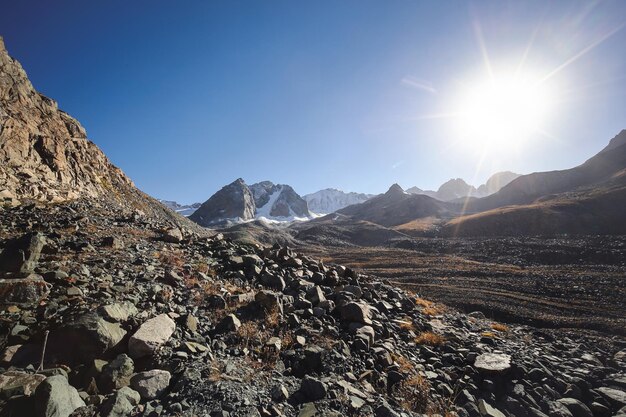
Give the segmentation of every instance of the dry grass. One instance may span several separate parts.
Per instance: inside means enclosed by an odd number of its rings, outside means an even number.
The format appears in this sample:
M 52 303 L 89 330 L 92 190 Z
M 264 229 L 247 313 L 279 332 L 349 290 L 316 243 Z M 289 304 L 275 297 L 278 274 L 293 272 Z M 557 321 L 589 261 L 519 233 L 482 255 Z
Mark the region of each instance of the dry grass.
M 415 331 L 415 326 L 411 318 L 405 318 L 399 323 L 399 327 L 401 330 L 408 331 Z
M 422 307 L 421 312 L 426 315 L 430 316 L 434 316 L 442 314 L 446 311 L 446 307 L 444 305 L 438 304 L 428 300 L 418 297 L 415 300 L 415 304 L 420 307 Z
M 431 332 L 423 332 L 415 338 L 415 343 L 420 344 L 431 346 L 439 346 L 443 345 L 446 341 L 445 337 L 435 333 Z
M 494 332 L 486 331 L 482 333 L 481 332 L 481 336 L 491 338 L 496 338 L 497 336 Z
M 162 252 L 155 252 L 154 256 L 160 261 L 163 266 L 170 267 L 176 267 L 180 268 L 185 264 L 184 253 L 178 249 L 174 251 Z
M 393 359 L 398 365 L 401 372 L 408 373 L 412 372 L 414 369 L 414 365 L 412 361 L 411 361 L 407 358 L 399 354 L 392 353 L 392 357 Z
M 398 383 L 394 388 L 394 392 L 399 399 L 401 407 L 406 410 L 421 413 L 428 411 L 430 385 L 426 379 L 419 375 L 413 375 Z
M 509 331 L 509 327 L 507 325 L 500 323 L 495 323 L 495 322 L 491 324 L 491 328 L 496 331 L 501 332 L 507 332 Z

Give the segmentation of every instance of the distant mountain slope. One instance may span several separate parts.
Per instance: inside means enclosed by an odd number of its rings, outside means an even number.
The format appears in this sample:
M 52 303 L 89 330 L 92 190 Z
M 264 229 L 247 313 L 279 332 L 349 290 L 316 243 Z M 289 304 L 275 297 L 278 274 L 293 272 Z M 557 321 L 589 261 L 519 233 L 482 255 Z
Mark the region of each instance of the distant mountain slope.
M 361 220 L 370 222 L 387 227 L 404 224 L 419 218 L 431 216 L 437 216 L 450 212 L 447 204 L 424 195 L 416 195 L 407 193 L 398 185 L 394 183 L 387 192 L 378 196 L 372 198 L 363 203 L 349 206 L 337 212 L 348 216 L 355 220 Z
M 353 192 L 345 192 L 335 189 L 329 188 L 305 195 L 302 197 L 307 201 L 309 210 L 315 213 L 322 214 L 332 213 L 343 208 L 354 204 L 358 204 L 364 202 L 373 197 L 373 195 Z
M 496 193 L 484 198 L 471 202 L 467 208 L 468 212 L 479 212 L 509 205 L 530 203 L 543 196 L 571 191 L 577 188 L 592 185 L 607 180 L 626 167 L 626 144 L 622 143 L 626 140 L 626 130 L 622 130 L 616 137 L 612 139 L 609 145 L 600 152 L 579 166 L 569 169 L 557 171 L 541 172 L 520 176 Z
M 467 183 L 461 178 L 450 179 L 439 187 L 438 191 L 427 190 L 423 190 L 417 187 L 412 187 L 406 190 L 409 194 L 419 194 L 426 195 L 441 201 L 453 201 L 461 198 L 474 197 L 485 197 L 498 191 L 520 175 L 509 171 L 504 171 L 493 174 L 486 183 L 481 185 L 477 188 Z
M 485 198 L 471 201 L 467 205 L 467 211 L 472 214 L 462 216 L 448 222 L 441 232 L 446 235 L 466 236 L 473 235 L 520 235 L 573 234 L 626 234 L 626 130 L 622 130 L 602 151 L 579 166 L 566 170 L 536 173 L 517 178 L 497 193 Z
M 159 199 L 158 201 L 164 205 L 168 208 L 177 213 L 187 217 L 197 210 L 201 205 L 201 203 L 197 203 L 186 205 L 181 205 L 175 201 L 163 200 Z

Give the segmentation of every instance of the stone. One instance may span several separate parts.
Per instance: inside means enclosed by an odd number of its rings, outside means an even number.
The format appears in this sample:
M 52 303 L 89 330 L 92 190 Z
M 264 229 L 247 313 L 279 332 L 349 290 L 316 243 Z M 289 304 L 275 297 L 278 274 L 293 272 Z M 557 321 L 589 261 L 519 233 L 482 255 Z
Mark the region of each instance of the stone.
M 272 388 L 271 393 L 270 392 L 272 399 L 276 402 L 282 402 L 286 400 L 289 396 L 289 395 L 288 391 L 284 385 L 280 384 Z
M 169 386 L 171 375 L 168 371 L 157 369 L 138 373 L 133 376 L 130 381 L 130 386 L 139 393 L 142 399 L 146 399 L 148 400 L 160 397 Z
M 481 415 L 491 417 L 506 417 L 504 413 L 493 407 L 485 401 L 481 399 L 478 403 L 478 408 L 481 414 Z
M 139 393 L 128 387 L 123 387 L 112 395 L 111 397 L 104 402 L 101 408 L 101 417 L 123 417 L 130 416 L 133 410 L 139 403 L 141 398 Z
M 322 302 L 326 301 L 326 299 L 324 293 L 320 287 L 318 286 L 314 286 L 307 291 L 306 295 L 306 299 L 308 300 L 315 306 Z
M 39 384 L 47 378 L 45 376 L 38 374 L 29 374 L 24 372 L 14 371 L 8 371 L 0 375 L 0 398 L 6 399 L 15 395 L 23 395 L 28 396 L 32 395 Z
M 112 361 L 103 367 L 103 369 L 99 379 L 98 387 L 106 393 L 111 392 L 125 386 L 129 385 L 131 377 L 134 371 L 134 362 L 127 354 L 120 354 Z
M 341 307 L 341 316 L 343 320 L 350 322 L 354 322 L 368 325 L 372 325 L 371 314 L 371 310 L 370 306 L 364 303 L 350 302 Z
M 79 395 L 77 390 L 69 384 L 66 378 L 60 375 L 56 375 L 47 378 L 39 384 L 35 392 L 35 408 L 37 417 L 67 417 L 75 410 L 86 405 Z
M 173 227 L 172 228 L 168 228 L 162 231 L 161 236 L 161 240 L 171 243 L 179 243 L 183 240 L 183 236 L 181 231 L 179 228 Z
M 5 272 L 27 274 L 33 272 L 40 258 L 41 252 L 46 240 L 43 234 L 36 232 L 26 234 L 18 238 L 8 241 L 4 249 L 0 255 L 0 272 Z
M 167 342 L 175 331 L 176 325 L 174 321 L 166 314 L 161 314 L 144 322 L 134 334 L 130 338 L 128 344 L 129 355 L 133 358 L 138 358 L 153 355 L 161 346 Z
M 326 397 L 327 391 L 326 384 L 319 380 L 308 375 L 304 377 L 301 383 L 300 390 L 309 401 L 315 401 L 320 400 Z
M 51 286 L 40 276 L 35 274 L 31 274 L 25 277 L 20 277 L 4 279 L 0 279 L 0 305 L 32 305 L 37 303 L 48 296 L 50 291 Z
M 185 325 L 189 331 L 193 332 L 197 332 L 198 328 L 198 319 L 194 316 L 192 314 L 188 314 L 185 321 Z
M 578 400 L 573 398 L 562 398 L 557 401 L 568 409 L 571 414 L 575 417 L 593 417 L 593 414 L 589 408 L 585 404 Z
M 511 359 L 510 355 L 505 354 L 489 353 L 484 354 L 480 355 L 476 358 L 474 365 L 478 370 L 487 373 L 503 373 L 507 371 L 511 368 Z
M 124 247 L 124 243 L 122 239 L 116 236 L 109 236 L 102 239 L 102 246 L 108 247 L 114 249 L 123 249 Z
M 117 322 L 125 322 L 131 317 L 136 315 L 138 311 L 134 304 L 128 301 L 123 302 L 111 304 L 103 306 L 99 308 L 99 313 L 105 318 L 110 321 Z
M 237 331 L 241 327 L 241 323 L 239 319 L 233 314 L 229 314 L 221 320 L 216 329 L 219 332 L 224 332 Z
M 283 312 L 283 305 L 279 296 L 279 294 L 274 292 L 265 290 L 260 290 L 255 296 L 255 301 L 265 310 L 269 312 L 274 311 L 278 311 L 282 316 Z
M 265 286 L 278 291 L 283 291 L 286 285 L 284 279 L 281 277 L 270 273 L 266 273 L 261 276 L 260 282 Z
M 74 321 L 56 331 L 50 332 L 49 347 L 61 357 L 74 361 L 80 359 L 88 361 L 118 347 L 120 343 L 124 338 L 127 332 L 118 324 L 109 322 L 94 312 L 90 312 L 81 316 Z
M 597 392 L 608 401 L 616 407 L 621 407 L 626 406 L 626 392 L 616 389 L 608 387 L 601 387 L 596 389 Z

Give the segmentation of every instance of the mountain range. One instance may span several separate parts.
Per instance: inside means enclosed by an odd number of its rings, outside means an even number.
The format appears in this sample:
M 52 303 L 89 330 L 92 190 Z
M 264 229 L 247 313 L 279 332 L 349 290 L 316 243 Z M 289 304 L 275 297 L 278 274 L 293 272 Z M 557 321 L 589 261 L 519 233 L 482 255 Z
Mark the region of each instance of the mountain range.
M 441 185 L 437 191 L 427 190 L 423 190 L 415 186 L 407 189 L 406 192 L 413 194 L 422 194 L 443 201 L 452 201 L 460 198 L 473 197 L 485 197 L 496 192 L 521 175 L 508 171 L 504 171 L 493 174 L 486 182 L 477 188 L 467 183 L 461 178 L 452 179 Z
M 307 220 L 315 216 L 308 209 L 307 202 L 295 192 L 291 186 L 282 184 L 275 184 L 269 181 L 265 181 L 248 186 L 243 179 L 240 178 L 225 186 L 197 208 L 188 218 L 203 226 L 209 227 L 230 225 L 257 219 L 280 222 L 299 220 Z

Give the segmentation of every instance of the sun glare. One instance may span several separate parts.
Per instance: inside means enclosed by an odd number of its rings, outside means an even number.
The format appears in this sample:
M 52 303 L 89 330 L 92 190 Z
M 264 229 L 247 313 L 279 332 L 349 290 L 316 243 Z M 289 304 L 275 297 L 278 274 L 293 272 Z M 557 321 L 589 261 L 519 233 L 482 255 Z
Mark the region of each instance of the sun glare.
M 484 81 L 475 82 L 469 85 L 462 94 L 458 104 L 457 115 L 459 134 L 462 139 L 468 146 L 484 152 L 499 150 L 503 151 L 517 149 L 541 130 L 541 125 L 547 117 L 550 101 L 549 96 L 545 88 L 541 88 L 538 83 L 530 79 L 518 76 L 494 76 Z

